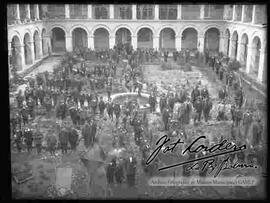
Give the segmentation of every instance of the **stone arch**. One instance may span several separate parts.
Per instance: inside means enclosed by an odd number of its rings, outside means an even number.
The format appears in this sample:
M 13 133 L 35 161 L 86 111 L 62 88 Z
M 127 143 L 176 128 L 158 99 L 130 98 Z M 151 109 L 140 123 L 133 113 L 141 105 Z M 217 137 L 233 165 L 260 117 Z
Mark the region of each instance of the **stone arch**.
M 176 34 L 175 30 L 170 27 L 164 26 L 163 29 L 160 30 L 159 35 L 159 42 L 160 46 L 159 44 L 160 49 L 168 49 L 172 51 L 176 50 L 175 49 L 175 44 Z
M 16 67 L 18 71 L 22 69 L 22 58 L 21 47 L 22 45 L 20 39 L 17 35 L 13 35 L 13 37 L 11 39 L 11 48 L 10 63 L 11 65 Z
M 139 26 L 136 28 L 134 35 L 135 33 L 135 36 L 137 36 L 139 31 L 143 28 L 147 28 L 151 30 L 154 36 L 155 31 L 154 27 L 150 25 L 146 24 L 144 24 Z
M 129 25 L 123 24 L 119 24 L 121 25 L 116 26 L 113 31 L 112 34 L 114 36 L 115 36 L 117 31 L 122 28 L 127 28 L 125 29 L 129 30 L 132 36 L 134 35 L 134 31 Z
M 17 31 L 13 31 L 9 36 L 8 38 L 10 39 L 7 41 L 11 42 L 15 35 L 16 36 L 17 36 L 20 42 L 21 45 L 23 41 L 22 37 L 21 39 L 21 34 Z
M 104 27 L 99 27 L 95 29 L 93 33 L 94 39 L 94 48 L 97 50 L 109 49 L 109 44 L 110 32 Z
M 89 32 L 88 28 L 84 25 L 80 24 L 75 24 L 77 25 L 74 25 L 70 28 L 69 33 L 71 36 L 72 34 L 72 33 L 76 28 L 80 28 L 86 31 L 88 37 L 90 33 Z
M 73 28 L 71 32 L 72 40 L 72 46 L 74 50 L 77 48 L 83 48 L 81 47 L 87 48 L 88 46 L 88 31 L 83 28 L 79 26 L 78 26 L 74 28 Z
M 29 34 L 30 38 L 33 39 L 33 34 L 31 30 L 30 29 L 26 29 L 25 31 L 24 29 L 24 32 L 22 36 L 26 37 L 24 36 L 27 34 Z
M 32 43 L 31 39 L 32 39 L 29 33 L 27 33 L 29 32 L 25 33 L 24 38 L 24 48 L 25 60 L 25 64 L 28 65 L 32 64 L 34 59 L 32 57 L 31 43 Z
M 231 33 L 230 35 L 230 30 L 227 28 L 224 33 L 224 47 L 225 53 L 228 57 L 229 55 L 230 41 Z
M 116 45 L 120 43 L 121 44 L 127 44 L 131 45 L 131 42 L 132 34 L 129 29 L 125 28 L 126 27 L 122 27 L 118 29 L 115 33 L 115 43 Z
M 159 28 L 157 33 L 160 35 L 162 30 L 168 28 L 173 30 L 176 36 L 178 33 L 177 28 L 174 26 L 169 24 L 167 25 L 163 25 L 163 26 Z
M 230 57 L 235 59 L 237 58 L 238 46 L 239 35 L 237 31 L 238 30 L 234 30 L 232 33 L 231 38 L 231 53 Z
M 52 30 L 55 28 L 59 28 L 63 30 L 65 34 L 65 37 L 68 33 L 68 32 L 65 26 L 64 26 L 60 24 L 52 24 L 54 25 L 50 26 L 49 30 L 50 32 L 50 36 L 52 34 Z
M 39 59 L 40 57 L 41 59 L 41 54 L 40 56 L 41 51 L 40 42 L 41 38 L 40 37 L 40 33 L 36 30 L 35 29 L 33 36 L 34 50 L 35 60 Z
M 262 45 L 262 47 L 263 45 L 265 49 L 266 45 L 266 39 L 262 34 L 261 32 L 256 31 L 254 32 L 250 35 L 251 42 L 253 42 L 253 40 L 256 36 L 257 37 L 259 38 L 262 43 L 263 41 Z
M 204 36 L 208 30 L 214 28 L 218 30 L 220 34 L 220 37 L 223 37 L 224 32 L 223 34 L 223 29 L 220 25 L 216 24 L 209 24 L 211 25 L 207 25 L 204 29 L 203 32 Z
M 247 55 L 248 47 L 249 39 L 247 34 L 245 33 L 244 33 L 241 35 L 240 42 L 241 43 L 239 49 L 240 47 L 240 53 L 239 60 L 241 64 L 245 67 L 247 60 Z
M 33 33 L 37 32 L 36 31 L 40 34 L 41 32 L 39 28 L 40 27 L 35 27 Z
M 202 35 L 202 34 L 201 30 L 197 27 L 198 26 L 194 24 L 190 24 L 188 25 L 187 25 L 180 29 L 179 36 L 182 36 L 183 33 L 186 29 L 191 28 L 195 29 L 197 32 L 198 36 Z
M 99 25 L 94 26 L 91 31 L 90 33 L 92 37 L 93 36 L 94 36 L 95 31 L 100 28 L 102 28 L 108 31 L 109 35 L 111 35 L 111 33 L 112 33 L 110 28 L 106 25 L 102 24 L 97 24 Z
M 189 49 L 193 50 L 198 48 L 198 38 L 199 34 L 197 29 L 193 27 L 187 27 L 183 30 L 182 31 L 180 37 L 181 35 L 181 48 L 184 49 Z
M 137 47 L 140 48 L 153 48 L 153 40 L 154 34 L 153 30 L 149 27 L 141 27 L 140 29 L 136 31 L 137 35 Z
M 60 27 L 55 26 L 50 30 L 51 34 L 51 41 L 52 51 L 56 53 L 60 53 L 66 51 L 66 34 L 67 34 L 65 30 L 61 28 L 63 27 L 62 26 Z
M 209 26 L 209 27 L 204 33 L 204 49 L 209 51 L 210 53 L 214 53 L 214 54 L 219 52 L 220 33 L 220 31 L 217 27 Z

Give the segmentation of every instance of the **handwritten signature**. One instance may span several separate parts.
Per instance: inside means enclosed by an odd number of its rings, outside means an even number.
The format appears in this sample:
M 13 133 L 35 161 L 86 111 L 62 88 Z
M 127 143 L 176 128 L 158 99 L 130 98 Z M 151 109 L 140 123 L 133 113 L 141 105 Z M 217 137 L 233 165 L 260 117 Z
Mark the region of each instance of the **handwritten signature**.
M 198 169 L 204 170 L 208 166 L 210 169 L 209 174 L 217 168 L 216 172 L 214 176 L 215 178 L 219 174 L 221 170 L 240 168 L 257 168 L 252 164 L 245 164 L 236 162 L 236 163 L 229 165 L 229 157 L 225 158 L 219 165 L 216 163 L 214 158 L 216 158 L 220 156 L 227 155 L 235 153 L 239 153 L 247 148 L 245 144 L 238 146 L 233 143 L 229 142 L 225 139 L 219 143 L 214 145 L 210 147 L 202 144 L 198 146 L 198 141 L 206 138 L 206 136 L 200 136 L 194 140 L 187 148 L 182 151 L 183 156 L 187 153 L 194 155 L 201 152 L 207 155 L 182 162 L 163 167 L 158 169 L 160 171 L 188 164 L 196 162 L 193 165 L 188 167 L 188 170 L 200 170 Z M 184 144 L 184 141 L 181 140 L 181 138 L 175 141 L 170 143 L 171 139 L 166 135 L 164 135 L 157 140 L 156 144 L 157 146 L 153 152 L 151 153 L 146 162 L 146 165 L 149 165 L 158 155 L 161 151 L 165 154 L 169 152 L 170 153 L 174 152 L 175 148 L 180 144 Z M 199 166 L 199 161 L 204 161 L 201 168 Z

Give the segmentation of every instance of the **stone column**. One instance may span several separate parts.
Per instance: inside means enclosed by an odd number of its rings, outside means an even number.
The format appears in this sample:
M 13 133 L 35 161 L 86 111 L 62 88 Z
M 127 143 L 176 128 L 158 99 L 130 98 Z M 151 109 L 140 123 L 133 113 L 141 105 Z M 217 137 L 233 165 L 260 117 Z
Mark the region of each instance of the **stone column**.
M 250 71 L 250 70 L 252 63 L 253 55 L 252 57 L 254 47 L 253 47 L 250 45 L 248 45 L 247 50 L 247 55 L 246 70 L 247 75 Z
M 159 5 L 155 4 L 157 5 L 154 5 L 154 18 L 155 20 L 159 20 Z
M 27 4 L 26 7 L 26 18 L 27 20 L 31 20 L 30 9 L 30 4 Z
M 200 8 L 200 19 L 204 19 L 205 11 L 205 5 L 201 5 Z
M 94 48 L 94 36 L 93 35 L 89 35 L 88 38 L 88 48 L 93 50 Z
M 92 19 L 92 5 L 88 5 L 88 19 Z
M 109 6 L 109 17 L 110 19 L 114 19 L 114 6 L 115 5 L 111 4 Z
M 72 35 L 70 35 L 66 34 L 66 50 L 67 52 L 71 52 L 72 50 Z
M 153 48 L 159 50 L 160 46 L 159 48 L 159 36 L 157 35 L 153 35 Z
M 50 35 L 46 35 L 44 36 L 46 45 L 45 44 L 46 49 L 46 53 L 45 51 L 46 55 L 50 55 L 52 52 L 51 38 Z
M 235 19 L 235 7 L 237 6 L 233 5 L 232 19 L 233 22 Z
M 134 3 L 132 6 L 132 19 L 135 20 L 136 20 L 136 15 L 137 13 L 136 6 Z
M 65 4 L 65 18 L 70 18 L 70 9 L 69 4 Z
M 182 42 L 181 35 L 177 35 L 176 37 L 175 35 L 175 47 L 177 51 L 181 51 L 181 44 Z
M 244 5 L 242 5 L 242 11 L 241 18 L 241 22 L 244 22 L 245 20 L 245 12 L 246 6 Z
M 31 55 L 32 63 L 30 64 L 33 64 L 35 60 L 35 54 L 34 45 L 34 41 L 30 41 L 29 44 L 31 51 Z
M 253 5 L 252 18 L 252 24 L 255 24 L 256 22 L 256 5 Z
M 204 35 L 198 35 L 198 43 L 197 47 L 199 52 L 203 53 L 204 51 L 204 45 L 205 47 L 204 40 Z
M 12 58 L 11 44 L 13 42 L 8 42 L 8 63 L 9 77 L 11 74 L 11 56 Z
M 11 56 L 12 54 L 11 50 L 12 52 L 11 46 L 12 42 L 10 42 L 12 41 L 8 42 L 8 55 Z
M 25 65 L 25 54 L 24 45 L 20 45 L 20 52 L 22 65 L 22 69 Z
M 267 53 L 265 49 L 266 48 L 261 48 L 260 52 L 260 56 L 259 67 L 257 80 L 260 82 L 262 82 L 264 77 L 263 76 L 265 73 L 264 72 L 266 68 L 265 69 L 267 62 Z
M 113 48 L 115 44 L 115 36 L 112 36 L 112 34 L 109 38 L 109 48 L 112 49 L 113 49 Z
M 177 19 L 180 20 L 182 19 L 182 6 L 183 5 L 179 4 L 177 6 Z
M 232 58 L 233 58 L 232 54 L 233 48 L 235 49 L 234 45 L 235 46 L 234 44 L 233 46 L 234 40 L 230 39 L 230 43 L 229 52 L 229 57 Z
M 225 38 L 220 36 L 219 45 L 219 52 L 222 52 L 224 55 L 225 52 L 224 48 L 224 44 Z
M 41 35 L 38 42 L 39 44 L 40 49 L 39 47 L 39 49 L 38 58 L 42 58 L 43 56 L 42 43 L 42 38 Z
M 237 53 L 236 60 L 239 61 L 240 61 L 241 55 L 241 42 L 238 41 L 237 46 Z
M 131 39 L 131 43 L 134 50 L 138 49 L 137 48 L 137 36 L 135 35 L 133 35 Z

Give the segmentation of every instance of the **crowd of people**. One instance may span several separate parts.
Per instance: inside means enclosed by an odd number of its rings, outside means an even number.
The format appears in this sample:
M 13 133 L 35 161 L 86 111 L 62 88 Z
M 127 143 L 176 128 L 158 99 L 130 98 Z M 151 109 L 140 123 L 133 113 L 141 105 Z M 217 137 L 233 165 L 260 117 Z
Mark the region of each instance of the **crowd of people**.
M 146 50 L 133 50 L 130 46 L 120 45 L 111 50 L 96 51 L 83 49 L 78 49 L 71 53 L 67 53 L 59 67 L 51 74 L 44 74 L 44 77 L 37 76 L 36 80 L 30 81 L 24 92 L 20 91 L 16 97 L 17 105 L 11 113 L 11 133 L 18 152 L 22 151 L 22 142 L 26 144 L 28 153 L 31 153 L 34 143 L 39 155 L 44 149 L 54 155 L 59 146 L 63 154 L 67 154 L 68 150 L 76 151 L 76 147 L 79 141 L 79 132 L 81 132 L 85 147 L 91 146 L 97 139 L 98 124 L 105 117 L 116 123 L 113 132 L 113 148 L 125 148 L 128 152 L 128 138 L 134 134 L 134 141 L 141 151 L 143 171 L 148 175 L 154 174 L 158 164 L 158 159 L 151 165 L 144 164 L 151 152 L 151 146 L 153 142 L 153 136 L 147 120 L 147 110 L 140 110 L 137 100 L 127 100 L 122 103 L 112 101 L 111 96 L 115 79 L 121 76 L 128 91 L 141 93 L 143 85 L 142 64 L 155 61 L 160 58 L 161 53 L 152 49 Z M 149 95 L 150 113 L 156 113 L 158 109 L 164 125 L 164 131 L 171 136 L 183 136 L 188 139 L 185 130 L 185 126 L 190 124 L 192 117 L 194 125 L 200 125 L 202 115 L 205 122 L 211 121 L 210 112 L 215 104 L 206 86 L 202 87 L 198 80 L 190 95 L 185 84 L 173 91 L 161 94 L 159 93 L 155 84 L 149 84 Z M 233 88 L 235 98 L 231 108 L 231 114 L 233 123 L 231 133 L 231 141 L 236 142 L 243 142 L 251 127 L 253 138 L 250 145 L 254 150 L 253 156 L 258 152 L 258 148 L 262 143 L 262 131 L 263 127 L 260 118 L 254 118 L 253 113 L 250 109 L 245 110 L 243 90 L 232 71 L 236 61 L 231 61 L 221 55 L 211 57 L 206 51 L 203 55 L 196 51 L 195 59 L 204 61 L 206 65 L 212 68 L 224 85 L 218 94 L 219 104 L 217 120 L 227 120 L 225 113 L 225 104 L 230 93 L 229 88 Z M 114 158 L 107 165 L 107 180 L 109 184 L 117 183 L 121 184 L 125 179 L 131 187 L 135 184 L 136 167 L 138 161 L 135 154 L 130 153 L 126 158 Z M 39 109 L 45 109 L 47 118 L 55 116 L 60 120 L 58 135 L 47 135 L 47 147 L 42 146 L 44 135 L 32 124 Z M 184 59 L 185 63 L 190 63 L 190 52 L 186 50 L 182 52 L 173 52 L 173 61 Z M 169 53 L 164 51 L 163 56 L 166 63 Z M 98 90 L 102 91 L 107 93 L 107 100 Z M 82 91 L 89 84 L 90 88 L 89 92 Z M 240 127 L 244 127 L 244 135 L 240 135 Z M 91 60 L 95 61 L 95 65 L 88 65 Z M 68 118 L 72 120 L 72 124 L 67 122 Z M 128 61 L 123 66 L 122 60 Z M 187 175 L 185 169 L 183 175 Z M 119 67 L 123 67 L 121 71 Z

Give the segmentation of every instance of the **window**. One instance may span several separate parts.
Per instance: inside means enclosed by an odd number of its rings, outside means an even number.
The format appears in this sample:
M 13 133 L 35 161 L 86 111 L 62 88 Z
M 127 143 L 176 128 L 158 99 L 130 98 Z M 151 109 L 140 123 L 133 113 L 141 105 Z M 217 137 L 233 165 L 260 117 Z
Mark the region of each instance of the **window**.
M 70 5 L 70 17 L 73 18 L 87 18 L 87 5 L 82 5 L 76 4 L 74 5 Z
M 131 5 L 116 5 L 115 8 L 115 18 L 118 19 L 131 19 L 132 17 L 132 12 Z
M 109 8 L 108 5 L 97 5 L 93 6 L 94 8 L 94 13 L 95 19 L 108 19 L 109 17 L 108 13 L 110 12 L 108 12 Z
M 154 18 L 153 11 L 153 5 L 138 5 L 137 8 L 137 19 L 152 19 Z
M 52 18 L 65 18 L 65 5 L 60 5 L 56 4 L 58 5 L 49 5 L 48 8 L 49 17 Z
M 167 20 L 167 19 L 171 20 L 175 20 L 177 17 L 177 6 L 169 5 L 160 5 L 159 14 L 159 19 L 163 20 Z
M 205 12 L 204 17 L 206 18 L 210 18 L 211 16 L 211 5 L 205 5 Z

